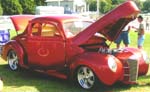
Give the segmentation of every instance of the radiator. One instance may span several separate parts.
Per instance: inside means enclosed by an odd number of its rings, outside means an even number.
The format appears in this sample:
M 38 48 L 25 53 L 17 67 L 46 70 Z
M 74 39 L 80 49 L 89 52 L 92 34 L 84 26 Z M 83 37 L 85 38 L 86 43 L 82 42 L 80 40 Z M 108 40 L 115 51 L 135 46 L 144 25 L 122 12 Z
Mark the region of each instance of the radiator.
M 138 75 L 138 61 L 137 60 L 129 59 L 125 61 L 124 61 L 123 65 L 124 69 L 124 81 L 135 82 L 136 82 Z

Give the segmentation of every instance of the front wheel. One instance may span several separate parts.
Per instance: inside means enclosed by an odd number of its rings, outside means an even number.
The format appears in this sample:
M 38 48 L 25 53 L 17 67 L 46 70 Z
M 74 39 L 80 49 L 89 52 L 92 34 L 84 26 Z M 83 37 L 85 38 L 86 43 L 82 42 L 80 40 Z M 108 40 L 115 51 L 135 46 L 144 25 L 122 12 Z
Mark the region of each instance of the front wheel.
M 18 65 L 19 61 L 17 60 L 19 60 L 17 54 L 14 50 L 10 50 L 12 51 L 9 51 L 7 58 L 8 64 L 9 64 L 9 68 L 14 71 L 18 70 L 19 66 Z
M 90 68 L 85 66 L 83 66 L 79 67 L 79 69 L 77 71 L 77 81 L 80 86 L 85 89 L 92 89 L 96 87 L 97 83 L 97 79 L 94 73 Z

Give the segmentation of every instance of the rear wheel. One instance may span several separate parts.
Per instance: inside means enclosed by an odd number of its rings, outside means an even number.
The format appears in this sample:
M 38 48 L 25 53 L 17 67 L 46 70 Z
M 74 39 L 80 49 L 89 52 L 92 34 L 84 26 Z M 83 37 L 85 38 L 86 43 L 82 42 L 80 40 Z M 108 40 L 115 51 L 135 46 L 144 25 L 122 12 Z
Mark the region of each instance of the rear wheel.
M 97 83 L 97 79 L 94 73 L 89 67 L 85 66 L 82 66 L 78 68 L 77 73 L 77 81 L 80 86 L 85 89 L 92 89 L 96 87 Z
M 10 50 L 12 51 L 9 51 L 7 58 L 8 64 L 9 64 L 9 68 L 14 71 L 17 70 L 18 70 L 19 67 L 18 64 L 19 61 L 17 60 L 19 60 L 17 54 L 14 50 Z

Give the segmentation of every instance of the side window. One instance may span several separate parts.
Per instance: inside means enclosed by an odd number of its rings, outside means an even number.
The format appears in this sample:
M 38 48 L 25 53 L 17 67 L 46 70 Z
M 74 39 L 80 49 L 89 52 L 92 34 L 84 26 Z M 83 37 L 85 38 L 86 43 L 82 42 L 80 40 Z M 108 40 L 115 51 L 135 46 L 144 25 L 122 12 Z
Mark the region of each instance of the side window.
M 46 37 L 53 37 L 57 31 L 56 27 L 54 25 L 46 23 L 43 23 L 42 25 L 41 36 Z
M 36 36 L 40 36 L 41 34 L 41 24 L 39 23 L 33 23 L 32 26 L 32 35 Z

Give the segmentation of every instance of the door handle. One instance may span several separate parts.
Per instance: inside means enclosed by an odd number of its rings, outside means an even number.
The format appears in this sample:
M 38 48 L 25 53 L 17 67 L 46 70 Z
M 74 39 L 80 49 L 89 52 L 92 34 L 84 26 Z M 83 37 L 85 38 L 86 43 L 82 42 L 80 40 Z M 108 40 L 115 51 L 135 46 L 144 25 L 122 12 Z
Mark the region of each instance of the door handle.
M 25 40 L 27 38 L 22 37 L 21 40 Z

